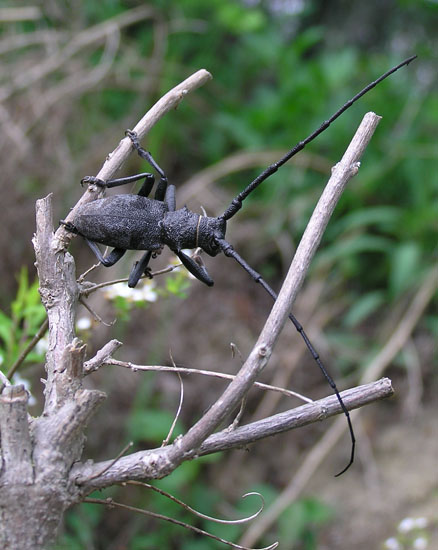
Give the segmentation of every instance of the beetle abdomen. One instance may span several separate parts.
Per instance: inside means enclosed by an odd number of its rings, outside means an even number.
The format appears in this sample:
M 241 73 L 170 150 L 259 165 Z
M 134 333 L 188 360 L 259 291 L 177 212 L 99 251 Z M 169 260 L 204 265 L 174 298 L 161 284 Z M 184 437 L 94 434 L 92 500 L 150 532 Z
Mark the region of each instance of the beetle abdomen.
M 140 250 L 154 250 L 161 247 L 161 241 L 159 224 L 167 211 L 166 203 L 137 195 L 125 194 L 127 195 L 116 195 L 97 200 L 86 204 L 79 208 L 74 220 L 74 225 L 80 234 L 92 241 L 117 248 Z

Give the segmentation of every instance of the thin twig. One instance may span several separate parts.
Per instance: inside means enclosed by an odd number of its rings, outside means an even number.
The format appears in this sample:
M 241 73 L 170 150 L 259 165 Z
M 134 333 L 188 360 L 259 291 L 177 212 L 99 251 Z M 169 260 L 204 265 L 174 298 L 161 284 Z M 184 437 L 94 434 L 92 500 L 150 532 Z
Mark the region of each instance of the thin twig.
M 254 514 L 237 520 L 228 520 L 216 518 L 202 513 L 194 509 L 182 501 L 178 499 L 169 493 L 153 485 L 139 481 L 130 481 L 121 484 L 124 486 L 127 485 L 140 486 L 152 490 L 160 495 L 164 496 L 198 517 L 217 523 L 224 524 L 241 524 L 250 522 L 254 519 L 263 511 L 265 503 L 263 496 L 257 492 L 250 492 L 243 495 L 242 498 L 255 495 L 259 497 L 261 501 L 261 506 Z
M 180 398 L 177 410 L 174 419 L 170 428 L 168 434 L 162 443 L 162 447 L 167 445 L 170 440 L 181 412 L 184 398 L 184 387 L 182 379 L 180 373 L 177 371 L 175 371 L 178 376 L 180 384 Z M 176 367 L 171 351 L 169 349 L 169 353 L 173 368 Z
M 24 350 L 23 350 L 6 375 L 9 380 L 11 380 L 15 373 L 38 342 L 39 342 L 46 332 L 49 324 L 47 317 L 43 322 L 38 330 Z
M 155 365 L 151 366 L 145 365 L 139 365 L 110 358 L 104 364 L 109 365 L 118 366 L 130 369 L 135 372 L 138 371 L 161 372 L 178 372 L 183 374 L 192 375 L 190 374 L 203 375 L 228 380 L 235 380 L 236 375 L 206 370 L 175 366 L 159 366 Z M 264 390 L 267 390 L 281 393 L 286 396 L 298 398 L 305 402 L 312 403 L 313 400 L 296 392 L 287 389 L 266 384 L 259 382 L 255 382 L 254 386 Z
M 121 283 L 125 283 L 128 282 L 128 278 L 122 278 L 113 280 L 95 284 L 89 287 L 81 288 L 81 295 L 87 297 L 92 293 L 99 289 Z M 159 275 L 166 274 L 171 272 L 182 265 L 181 263 L 170 265 L 163 269 L 152 272 L 148 275 L 143 275 L 139 279 L 149 278 L 153 278 Z M 84 275 L 88 273 L 92 268 L 84 273 Z M 101 264 L 95 264 L 98 266 Z
M 92 480 L 102 475 L 114 465 L 121 457 L 125 455 L 128 450 L 133 446 L 133 442 L 131 440 L 119 453 L 101 472 L 98 472 L 92 477 L 87 480 L 88 481 Z
M 86 302 L 84 298 L 80 295 L 79 301 L 89 312 L 97 322 L 101 323 L 106 326 L 110 327 L 115 324 L 116 320 L 116 319 L 108 323 L 103 320 L 98 313 L 91 308 Z
M 199 534 L 213 539 L 238 550 L 256 550 L 258 549 L 253 549 L 233 543 L 194 526 L 167 516 L 146 510 L 120 503 L 116 502 L 112 498 L 100 499 L 86 497 L 83 502 L 105 505 L 109 507 L 117 507 L 158 519 L 166 521 L 173 524 L 178 525 Z M 273 550 L 278 547 L 278 542 L 268 546 L 257 550 Z

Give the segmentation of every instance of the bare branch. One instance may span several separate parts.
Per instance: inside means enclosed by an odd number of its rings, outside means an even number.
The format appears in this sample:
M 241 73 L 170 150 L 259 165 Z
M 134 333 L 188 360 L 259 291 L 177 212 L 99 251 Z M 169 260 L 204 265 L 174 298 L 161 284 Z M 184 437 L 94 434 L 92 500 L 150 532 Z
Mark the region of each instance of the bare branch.
M 40 8 L 36 6 L 30 6 L 26 7 L 2 8 L 0 10 L 0 22 L 4 23 L 9 22 L 36 20 L 40 19 L 43 15 L 43 14 Z
M 59 366 L 64 363 L 64 350 L 73 342 L 75 335 L 75 307 L 79 294 L 75 276 L 74 260 L 70 254 L 53 249 L 52 194 L 44 199 L 38 200 L 36 204 L 36 233 L 33 240 L 37 262 L 36 262 L 40 284 L 40 292 L 43 304 L 47 311 L 49 326 L 49 342 L 46 362 L 47 382 L 45 392 L 45 413 L 54 410 L 61 404 L 57 392 L 57 388 L 61 388 L 65 385 L 69 386 L 71 382 L 67 377 L 66 373 L 58 370 Z
M 167 366 L 155 366 L 139 365 L 110 358 L 103 363 L 110 366 L 112 365 L 130 369 L 135 372 L 137 371 L 154 372 L 178 372 L 183 374 L 192 375 L 190 374 L 202 375 L 227 380 L 235 380 L 236 375 L 207 370 L 183 367 L 177 366 L 173 367 Z M 255 381 L 254 386 L 264 390 L 278 392 L 286 396 L 299 398 L 303 401 L 311 403 L 313 400 L 297 392 L 283 388 L 270 385 Z
M 341 413 L 342 409 L 336 396 L 330 396 L 325 398 L 235 429 L 231 431 L 227 429 L 212 435 L 206 439 L 196 453 L 188 453 L 184 458 L 189 459 L 208 454 L 245 446 L 255 441 L 315 422 Z M 95 477 L 96 473 L 102 471 L 110 462 L 76 464 L 71 470 L 71 479 L 80 486 L 84 495 L 88 494 L 94 490 L 133 480 L 158 479 L 168 474 L 177 467 L 179 463 L 170 463 L 169 458 L 173 445 L 167 447 L 138 452 L 119 459 L 116 464 L 99 477 Z M 389 379 L 383 379 L 376 382 L 341 392 L 344 403 L 348 410 L 357 408 L 392 395 L 393 390 Z
M 272 350 L 288 316 L 314 254 L 322 237 L 323 232 L 348 181 L 358 170 L 358 162 L 381 118 L 373 113 L 367 113 L 364 118 L 343 157 L 333 170 L 332 175 L 316 207 L 300 243 L 277 299 L 255 346 L 235 379 L 216 402 L 198 422 L 179 440 L 175 442 L 169 456 L 172 463 L 182 461 L 188 453 L 195 453 L 206 437 L 211 434 L 227 415 L 231 413 L 252 385 L 256 378 L 266 365 L 270 357 Z
M 224 430 L 210 436 L 201 446 L 197 454 L 201 456 L 233 448 L 245 446 L 253 442 L 319 421 L 323 420 L 340 413 L 341 409 L 336 396 L 330 396 L 325 398 L 290 410 L 240 427 L 232 431 Z M 393 392 L 390 379 L 385 378 L 370 384 L 355 387 L 340 393 L 348 410 L 356 409 L 375 401 L 391 396 Z
M 85 498 L 84 502 L 107 505 L 109 507 L 119 507 L 134 512 L 158 519 L 166 521 L 173 524 L 178 525 L 196 533 L 207 537 L 239 550 L 273 550 L 278 547 L 278 542 L 272 544 L 266 547 L 258 549 L 253 549 L 233 543 L 227 540 L 212 534 L 204 530 L 186 523 L 167 516 L 121 503 L 116 502 L 111 498 L 103 499 L 89 498 Z
M 105 345 L 102 349 L 98 351 L 94 357 L 84 363 L 84 376 L 99 369 L 103 364 L 108 364 L 106 363 L 110 360 L 117 349 L 118 349 L 123 345 L 119 340 L 113 339 Z
M 9 370 L 7 374 L 7 379 L 11 380 L 15 373 L 38 342 L 39 342 L 46 332 L 48 327 L 48 318 L 46 318 L 41 325 L 31 340 L 16 360 Z
M 160 488 L 144 482 L 136 481 L 129 481 L 121 485 L 127 485 L 140 486 L 151 490 L 171 500 L 196 516 L 216 523 L 227 524 L 241 524 L 249 522 L 256 518 L 263 511 L 265 503 L 263 496 L 257 492 L 252 492 L 242 495 L 242 498 L 246 498 L 249 496 L 258 496 L 261 501 L 261 505 L 257 511 L 249 516 L 234 520 L 228 520 L 216 518 L 202 513 L 194 509 L 182 501 Z

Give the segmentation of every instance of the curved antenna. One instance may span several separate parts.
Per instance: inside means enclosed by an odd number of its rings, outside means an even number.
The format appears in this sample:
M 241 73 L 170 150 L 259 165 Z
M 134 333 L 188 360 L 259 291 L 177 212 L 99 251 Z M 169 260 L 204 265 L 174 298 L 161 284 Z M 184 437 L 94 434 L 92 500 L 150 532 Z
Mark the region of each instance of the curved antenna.
M 335 477 L 342 475 L 354 462 L 355 448 L 356 441 L 349 412 L 342 399 L 335 383 L 331 377 L 320 359 L 319 355 L 310 341 L 302 326 L 292 313 L 289 313 L 288 317 L 300 334 L 312 356 L 335 394 L 346 417 L 351 440 L 351 455 L 348 463 Z M 274 301 L 278 298 L 275 292 L 262 277 L 259 273 L 252 268 L 234 249 L 230 243 L 223 239 L 217 239 L 217 243 L 226 256 L 233 258 L 251 277 L 255 282 L 260 284 L 273 299 Z
M 241 209 L 243 200 L 263 182 L 274 173 L 284 164 L 305 147 L 308 143 L 312 141 L 320 134 L 329 127 L 331 123 L 335 120 L 360 98 L 382 81 L 402 67 L 407 65 L 418 56 L 415 55 L 408 58 L 382 75 L 376 80 L 372 82 L 347 102 L 333 115 L 327 120 L 316 130 L 305 139 L 296 144 L 291 150 L 278 161 L 269 166 L 258 176 L 240 193 L 234 198 L 227 209 L 220 217 L 228 221 L 233 216 Z

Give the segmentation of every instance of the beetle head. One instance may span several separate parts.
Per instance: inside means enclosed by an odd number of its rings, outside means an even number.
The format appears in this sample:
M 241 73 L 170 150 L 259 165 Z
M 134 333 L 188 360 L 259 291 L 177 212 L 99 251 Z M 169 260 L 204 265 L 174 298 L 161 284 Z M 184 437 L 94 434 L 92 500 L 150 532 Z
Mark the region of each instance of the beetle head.
M 203 249 L 208 254 L 211 256 L 215 256 L 222 251 L 221 250 L 218 244 L 218 239 L 224 239 L 226 231 L 226 220 L 218 216 L 217 218 L 204 216 L 200 216 L 197 226 L 196 239 L 197 244 L 196 245 Z

